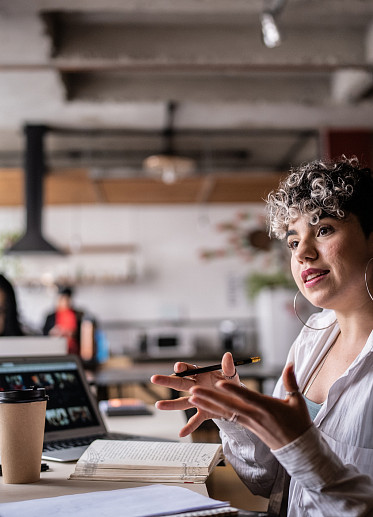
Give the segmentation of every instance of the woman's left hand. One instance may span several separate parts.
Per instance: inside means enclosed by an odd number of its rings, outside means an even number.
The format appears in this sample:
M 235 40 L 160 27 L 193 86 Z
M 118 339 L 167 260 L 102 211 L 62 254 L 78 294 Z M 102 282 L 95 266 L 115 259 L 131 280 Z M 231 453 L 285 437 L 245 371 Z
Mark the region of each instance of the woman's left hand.
M 226 381 L 220 381 L 216 384 L 214 389 L 200 386 L 195 386 L 190 389 L 191 396 L 190 401 L 194 406 L 218 415 L 228 420 L 235 414 L 238 417 L 234 420 L 254 433 L 270 448 L 274 450 L 282 447 L 293 441 L 307 430 L 312 424 L 304 399 L 298 388 L 294 373 L 293 365 L 289 364 L 284 368 L 283 379 L 285 390 L 291 394 L 284 399 L 280 399 L 264 395 Z

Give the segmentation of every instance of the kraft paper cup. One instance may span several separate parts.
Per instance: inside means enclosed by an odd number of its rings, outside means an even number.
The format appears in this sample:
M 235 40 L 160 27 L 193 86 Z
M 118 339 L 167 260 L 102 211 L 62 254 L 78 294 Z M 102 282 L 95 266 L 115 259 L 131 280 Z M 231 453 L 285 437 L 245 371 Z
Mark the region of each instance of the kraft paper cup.
M 40 481 L 41 458 L 43 445 L 47 398 L 44 387 L 31 389 L 0 392 L 0 446 L 3 483 L 7 484 L 30 483 Z

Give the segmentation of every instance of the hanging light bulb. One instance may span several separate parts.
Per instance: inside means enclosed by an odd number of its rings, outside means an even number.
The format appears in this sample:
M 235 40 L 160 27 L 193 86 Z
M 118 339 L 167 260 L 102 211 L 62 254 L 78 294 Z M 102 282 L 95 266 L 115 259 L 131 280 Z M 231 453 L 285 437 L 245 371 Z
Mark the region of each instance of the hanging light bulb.
M 261 21 L 262 33 L 263 41 L 266 47 L 271 48 L 278 47 L 281 43 L 281 36 L 274 17 L 270 12 L 263 12 L 261 15 Z

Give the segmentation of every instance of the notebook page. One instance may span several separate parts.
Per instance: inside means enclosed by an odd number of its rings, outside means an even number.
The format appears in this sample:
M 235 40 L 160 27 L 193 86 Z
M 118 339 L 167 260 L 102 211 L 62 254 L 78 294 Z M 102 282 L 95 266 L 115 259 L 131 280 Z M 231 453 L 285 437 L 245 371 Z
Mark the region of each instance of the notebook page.
M 66 515 L 74 515 L 74 517 L 111 517 L 115 515 L 123 515 L 123 508 L 125 508 L 126 517 L 155 517 L 171 515 L 177 513 L 195 510 L 220 508 L 225 506 L 229 507 L 229 503 L 215 500 L 185 488 L 174 486 L 167 486 L 159 484 L 141 487 L 63 496 L 9 503 L 0 504 L 0 517 L 39 517 L 43 515 L 50 515 L 54 517 L 66 517 Z

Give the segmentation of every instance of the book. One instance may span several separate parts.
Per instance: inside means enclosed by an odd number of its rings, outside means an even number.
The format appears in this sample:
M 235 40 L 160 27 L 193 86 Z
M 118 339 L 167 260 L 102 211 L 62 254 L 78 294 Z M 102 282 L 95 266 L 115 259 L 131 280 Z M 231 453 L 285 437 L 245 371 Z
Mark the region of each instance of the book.
M 175 516 L 180 517 L 233 516 L 238 514 L 238 510 L 230 506 L 229 502 L 216 500 L 183 487 L 159 484 L 107 491 L 101 491 L 51 497 L 0 504 L 1 517 L 16 517 L 26 515 L 30 517 L 38 517 L 52 515 L 74 515 L 74 517 L 96 517 L 109 516 L 142 517 L 156 517 Z
M 222 444 L 206 443 L 138 441 L 113 440 L 94 440 L 82 455 L 76 464 L 74 472 L 70 475 L 70 479 L 75 479 L 119 481 L 130 481 L 160 483 L 176 482 L 201 483 L 205 482 L 212 469 L 223 459 Z
M 99 407 L 100 411 L 108 416 L 123 416 L 146 415 L 151 415 L 152 412 L 142 399 L 134 398 L 111 398 L 113 399 L 99 401 Z

